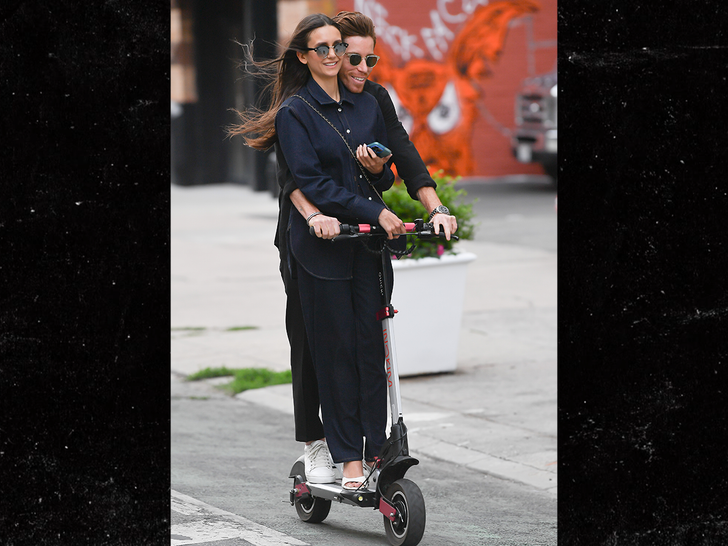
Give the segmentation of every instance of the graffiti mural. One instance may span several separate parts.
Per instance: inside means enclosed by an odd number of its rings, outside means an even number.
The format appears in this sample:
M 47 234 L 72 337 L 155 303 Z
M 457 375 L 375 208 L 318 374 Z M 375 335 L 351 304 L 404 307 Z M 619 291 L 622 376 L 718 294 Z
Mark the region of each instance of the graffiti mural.
M 460 11 L 453 9 L 454 0 L 438 0 L 437 8 L 430 13 L 431 27 L 422 28 L 418 36 L 398 27 L 388 25 L 386 19 L 387 11 L 380 3 L 372 0 L 355 0 L 354 9 L 372 17 L 379 37 L 375 52 L 382 57 L 370 78 L 388 88 L 398 112 L 399 117 L 426 164 L 449 174 L 468 175 L 475 173 L 475 164 L 472 144 L 473 126 L 479 114 L 479 104 L 487 90 L 488 79 L 492 77 L 492 67 L 499 61 L 508 32 L 509 24 L 515 19 L 538 11 L 541 5 L 534 0 L 499 0 L 491 3 L 486 0 L 461 0 Z M 454 23 L 458 31 L 450 29 Z

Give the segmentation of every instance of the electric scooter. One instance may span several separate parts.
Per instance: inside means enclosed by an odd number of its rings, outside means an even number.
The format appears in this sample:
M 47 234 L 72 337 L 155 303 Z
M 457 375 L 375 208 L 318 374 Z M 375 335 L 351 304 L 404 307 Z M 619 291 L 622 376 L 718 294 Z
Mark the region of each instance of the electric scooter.
M 398 371 L 392 323 L 396 311 L 390 302 L 393 280 L 388 276 L 387 260 L 391 260 L 390 253 L 403 254 L 413 250 L 399 251 L 392 250 L 387 243 L 387 233 L 380 226 L 367 224 L 351 225 L 341 224 L 341 234 L 332 240 L 355 238 L 376 238 L 381 256 L 379 275 L 382 306 L 376 317 L 382 323 L 389 402 L 391 413 L 391 429 L 381 453 L 370 470 L 366 484 L 355 490 L 344 489 L 340 480 L 326 484 L 309 483 L 306 478 L 304 456 L 299 457 L 291 469 L 290 476 L 294 480 L 289 499 L 303 522 L 320 523 L 328 516 L 333 501 L 365 508 L 372 508 L 382 513 L 386 536 L 392 546 L 416 546 L 423 536 L 426 518 L 424 498 L 418 486 L 404 476 L 410 467 L 419 464 L 418 460 L 409 454 L 407 431 L 402 412 Z M 433 225 L 419 219 L 412 223 L 404 223 L 408 235 L 421 239 L 444 238 L 444 233 L 435 234 Z M 451 235 L 452 239 L 457 240 L 456 235 Z

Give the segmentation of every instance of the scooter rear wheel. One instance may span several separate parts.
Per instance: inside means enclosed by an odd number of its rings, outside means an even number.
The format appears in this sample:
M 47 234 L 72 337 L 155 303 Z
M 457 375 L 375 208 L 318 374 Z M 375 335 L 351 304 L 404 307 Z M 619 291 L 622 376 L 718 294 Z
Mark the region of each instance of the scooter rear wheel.
M 392 483 L 387 491 L 387 497 L 398 512 L 398 516 L 394 522 L 384 515 L 383 520 L 386 534 L 389 541 L 393 546 L 416 546 L 420 541 L 424 533 L 426 519 L 424 498 L 419 488 L 414 482 L 403 478 Z
M 331 508 L 332 501 L 326 499 L 311 497 L 304 500 L 299 498 L 295 502 L 295 507 L 298 515 L 301 520 L 308 523 L 320 523 L 327 517 Z

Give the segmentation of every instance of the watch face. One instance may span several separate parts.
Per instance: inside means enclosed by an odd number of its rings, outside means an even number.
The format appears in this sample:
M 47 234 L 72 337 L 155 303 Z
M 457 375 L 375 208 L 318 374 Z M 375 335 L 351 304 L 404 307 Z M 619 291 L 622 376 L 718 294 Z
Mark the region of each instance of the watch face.
M 449 216 L 449 209 L 443 205 L 438 205 L 430 214 L 429 219 L 431 220 L 435 215 L 439 213 L 444 214 L 448 214 Z

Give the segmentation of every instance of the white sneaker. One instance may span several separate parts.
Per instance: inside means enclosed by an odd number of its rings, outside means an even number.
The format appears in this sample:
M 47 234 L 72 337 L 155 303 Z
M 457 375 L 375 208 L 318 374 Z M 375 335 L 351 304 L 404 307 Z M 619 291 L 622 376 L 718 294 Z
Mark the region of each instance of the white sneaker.
M 317 440 L 304 447 L 304 452 L 305 470 L 307 481 L 314 483 L 331 483 L 335 482 L 334 464 L 327 445 L 325 441 Z

